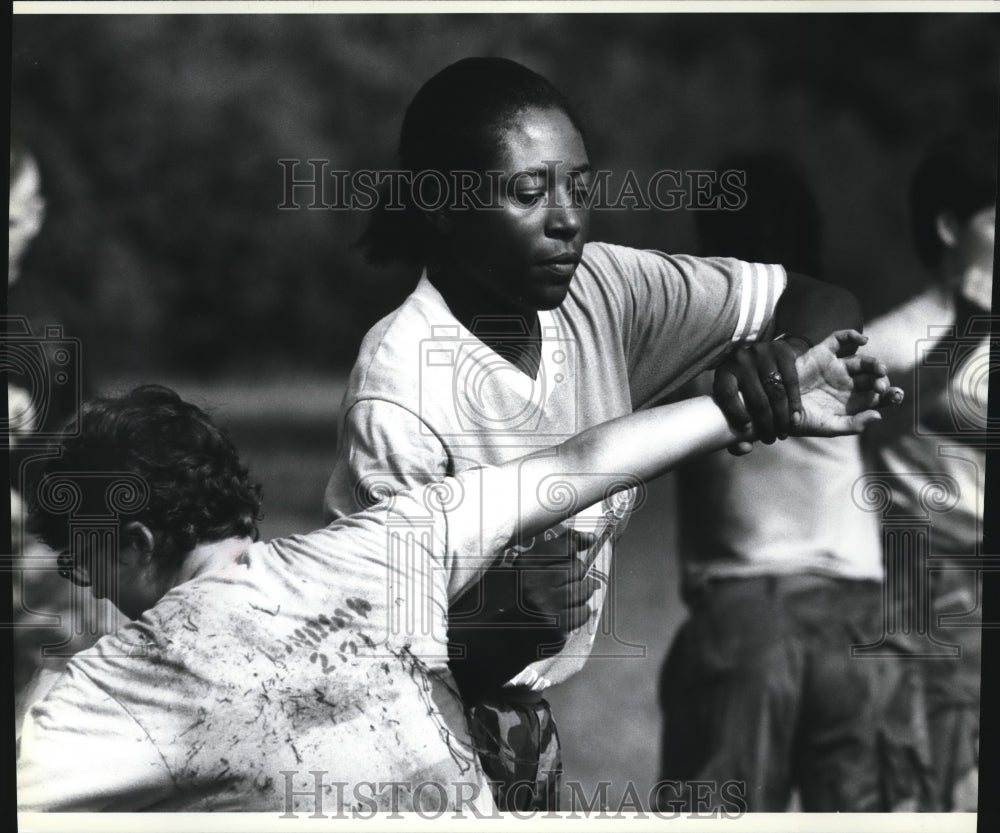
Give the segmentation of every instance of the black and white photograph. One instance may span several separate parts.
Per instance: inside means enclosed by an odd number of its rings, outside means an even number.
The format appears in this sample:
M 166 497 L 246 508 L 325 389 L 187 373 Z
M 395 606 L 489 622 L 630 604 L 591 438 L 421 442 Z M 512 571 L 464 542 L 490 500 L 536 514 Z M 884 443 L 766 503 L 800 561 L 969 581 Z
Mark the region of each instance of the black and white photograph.
M 1000 105 L 1000 19 L 990 4 L 732 3 L 16 3 L 11 21 L 9 267 L 0 359 L 7 381 L 11 536 L 4 560 L 10 819 L 23 831 L 382 829 L 382 823 L 453 827 L 663 824 L 679 830 L 986 830 L 996 807 L 998 690 L 983 670 L 1000 662 L 1000 539 L 989 517 L 1000 432 L 988 396 L 997 364 L 993 291 Z

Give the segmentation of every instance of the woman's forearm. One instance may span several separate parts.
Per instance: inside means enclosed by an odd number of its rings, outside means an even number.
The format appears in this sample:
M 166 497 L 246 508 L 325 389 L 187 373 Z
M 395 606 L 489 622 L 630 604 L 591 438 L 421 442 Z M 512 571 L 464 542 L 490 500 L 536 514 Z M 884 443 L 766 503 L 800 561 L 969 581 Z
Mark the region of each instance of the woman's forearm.
M 601 500 L 610 491 L 641 484 L 696 456 L 754 438 L 750 430 L 743 432 L 733 429 L 714 400 L 707 395 L 634 413 L 589 429 L 540 454 L 509 463 L 517 477 L 519 502 L 518 532 L 523 536 L 534 535 Z M 796 433 L 805 436 L 834 436 L 859 433 L 882 416 L 877 409 L 902 403 L 903 390 L 892 387 L 883 364 L 871 355 L 838 358 L 840 352 L 851 354 L 868 339 L 854 330 L 837 331 L 795 360 L 802 395 L 803 415 Z
M 623 484 L 636 485 L 654 478 L 695 456 L 723 448 L 748 436 L 732 429 L 711 396 L 700 396 L 695 398 L 634 413 L 585 430 L 552 449 L 506 464 L 519 469 L 517 481 L 520 494 L 520 536 L 533 536 L 604 498 L 610 489 Z M 562 494 L 575 493 L 572 503 L 542 499 L 564 486 Z

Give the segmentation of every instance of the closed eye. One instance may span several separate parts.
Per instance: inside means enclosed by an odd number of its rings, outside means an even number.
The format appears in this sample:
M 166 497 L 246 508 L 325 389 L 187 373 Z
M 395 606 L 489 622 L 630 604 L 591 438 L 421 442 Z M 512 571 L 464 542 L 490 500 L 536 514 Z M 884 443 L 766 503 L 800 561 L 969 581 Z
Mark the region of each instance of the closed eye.
M 538 204 L 545 196 L 545 191 L 533 191 L 531 192 L 517 192 L 514 196 L 515 202 L 522 207 L 530 207 Z

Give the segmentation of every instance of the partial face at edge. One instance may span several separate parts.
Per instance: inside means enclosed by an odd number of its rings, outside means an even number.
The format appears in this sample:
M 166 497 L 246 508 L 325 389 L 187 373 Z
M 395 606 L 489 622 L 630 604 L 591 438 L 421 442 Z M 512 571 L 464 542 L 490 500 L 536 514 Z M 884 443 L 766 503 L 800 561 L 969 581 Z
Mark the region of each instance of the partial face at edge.
M 962 295 L 980 309 L 987 313 L 991 309 L 996 215 L 996 208 L 995 204 L 978 211 L 957 227 L 954 249 L 957 258 L 961 284 L 960 288 Z
M 37 164 L 31 159 L 26 159 L 20 174 L 10 183 L 9 214 L 9 252 L 8 285 L 13 284 L 20 276 L 20 263 L 31 243 L 40 231 L 44 219 L 45 203 L 41 193 L 41 183 Z
M 82 541 L 76 547 L 61 552 L 59 558 L 60 574 L 79 586 L 89 587 L 93 597 L 99 599 L 106 598 L 128 617 L 134 619 L 155 605 L 170 585 L 168 577 L 162 574 L 157 559 L 153 558 L 154 534 L 140 522 L 130 522 L 118 531 L 118 545 L 116 549 L 109 546 L 106 538 Z
M 502 175 L 492 183 L 495 190 L 484 200 L 497 207 L 452 211 L 445 244 L 445 264 L 455 281 L 497 306 L 528 312 L 557 308 L 566 297 L 586 240 L 589 223 L 588 209 L 580 204 L 581 191 L 589 184 L 589 161 L 582 136 L 565 113 L 559 110 L 531 108 L 524 110 L 505 132 L 497 169 Z

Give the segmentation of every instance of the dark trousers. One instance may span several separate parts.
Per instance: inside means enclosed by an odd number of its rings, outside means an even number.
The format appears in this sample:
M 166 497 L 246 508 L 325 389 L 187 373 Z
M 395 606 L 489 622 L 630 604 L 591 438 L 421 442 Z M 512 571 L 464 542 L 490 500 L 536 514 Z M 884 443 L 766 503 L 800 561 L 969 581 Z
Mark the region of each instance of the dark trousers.
M 661 694 L 664 717 L 661 778 L 670 780 L 742 783 L 749 812 L 779 812 L 787 809 L 793 788 L 799 790 L 803 810 L 883 812 L 898 809 L 918 809 L 925 802 L 929 786 L 929 742 L 921 662 L 911 657 L 851 657 L 851 645 L 872 642 L 882 633 L 882 599 L 880 583 L 801 575 L 714 580 L 692 598 L 690 617 L 675 640 L 662 673 Z

